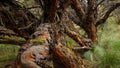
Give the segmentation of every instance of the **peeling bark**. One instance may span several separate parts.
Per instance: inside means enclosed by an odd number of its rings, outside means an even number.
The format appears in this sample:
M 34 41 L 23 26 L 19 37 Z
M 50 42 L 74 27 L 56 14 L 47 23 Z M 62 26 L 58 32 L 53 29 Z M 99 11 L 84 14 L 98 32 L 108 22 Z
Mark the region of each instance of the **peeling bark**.
M 57 68 L 79 68 L 79 64 L 78 63 L 75 59 L 75 57 L 73 57 L 72 51 L 69 51 L 71 50 L 67 48 L 60 43 L 58 43 L 54 48 L 53 56 L 54 54 L 53 58 L 55 59 L 53 59 L 54 63 L 54 67 Z
M 96 4 L 96 0 L 89 0 L 86 2 L 87 4 L 86 8 L 84 9 L 79 0 L 39 0 L 40 4 L 42 7 L 43 12 L 42 16 L 40 20 L 36 19 L 36 17 L 30 12 L 16 3 L 15 1 L 11 0 L 0 0 L 0 26 L 4 26 L 3 25 L 7 28 L 13 30 L 15 33 L 16 34 L 26 39 L 25 43 L 27 42 L 29 44 L 24 44 L 20 42 L 13 42 L 20 45 L 24 45 L 20 48 L 24 48 L 22 52 L 21 50 L 17 57 L 16 61 L 17 63 L 15 68 L 40 68 L 40 66 L 36 63 L 36 59 L 38 59 L 37 61 L 40 61 L 52 54 L 52 57 L 54 65 L 55 68 L 84 68 L 84 64 L 81 57 L 79 58 L 80 64 L 77 60 L 76 55 L 73 54 L 72 50 L 66 47 L 64 36 L 64 34 L 66 34 L 78 43 L 81 47 L 88 46 L 84 43 L 87 41 L 87 42 L 92 41 L 88 40 L 90 39 L 95 43 L 97 42 L 97 26 L 101 24 L 105 23 L 105 22 L 111 13 L 113 11 L 120 6 L 120 4 L 119 2 L 114 4 L 106 13 L 103 18 L 96 22 L 96 18 L 98 18 L 95 16 L 96 12 L 95 10 L 104 0 L 101 1 L 100 3 Z M 85 32 L 87 33 L 89 39 L 85 41 L 85 39 L 78 34 L 73 31 L 66 28 L 63 26 L 71 26 L 69 25 L 63 25 L 70 19 L 75 23 L 84 29 Z M 44 45 L 42 46 L 41 47 L 40 43 L 36 44 L 28 42 L 26 41 L 29 41 L 33 35 L 36 37 L 40 37 L 45 40 L 50 42 L 46 44 L 49 46 Z M 41 22 L 44 24 L 44 23 L 48 23 L 52 26 L 47 29 L 52 31 L 51 32 L 52 33 L 48 34 L 49 32 L 44 32 L 47 34 L 42 33 L 42 30 L 37 30 L 38 27 L 43 28 L 41 29 L 45 28 L 40 26 Z M 70 5 L 75 12 L 77 17 L 79 18 L 75 19 L 74 15 L 71 15 L 66 12 L 66 10 Z M 45 51 L 46 47 L 45 49 L 46 46 L 49 50 Z M 51 37 L 51 41 L 50 38 L 48 39 L 49 35 Z M 39 46 L 34 46 L 34 45 L 38 45 Z M 36 49 L 37 47 L 38 49 L 38 50 Z M 19 18 L 20 16 L 20 20 Z

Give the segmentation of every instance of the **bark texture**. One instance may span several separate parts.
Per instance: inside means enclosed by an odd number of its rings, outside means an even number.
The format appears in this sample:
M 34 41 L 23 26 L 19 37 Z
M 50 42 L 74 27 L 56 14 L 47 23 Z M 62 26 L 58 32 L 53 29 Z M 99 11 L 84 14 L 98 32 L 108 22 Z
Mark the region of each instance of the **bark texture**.
M 30 8 L 28 9 L 23 6 L 19 5 L 15 0 L 0 0 L 0 26 L 1 26 L 7 29 L 5 30 L 1 28 L 0 29 L 0 38 L 4 39 L 3 36 L 4 35 L 10 35 L 17 36 L 21 37 L 25 39 L 25 41 L 18 41 L 10 40 L 14 42 L 13 43 L 17 44 L 21 46 L 21 48 L 18 54 L 15 65 L 17 66 L 14 68 L 50 68 L 50 66 L 48 66 L 44 63 L 47 61 L 45 61 L 49 56 L 52 58 L 54 66 L 54 68 L 85 68 L 82 58 L 77 58 L 73 51 L 68 48 L 66 42 L 65 35 L 67 35 L 77 42 L 80 46 L 80 49 L 84 49 L 86 48 L 90 49 L 91 46 L 90 46 L 85 43 L 90 42 L 96 43 L 97 41 L 97 27 L 105 22 L 108 18 L 112 11 L 113 11 L 120 6 L 120 2 L 114 3 L 108 10 L 104 15 L 103 18 L 98 20 L 97 10 L 98 6 L 102 4 L 101 3 L 105 1 L 106 0 L 101 0 L 98 4 L 96 0 L 92 0 L 84 1 L 85 2 L 83 5 L 83 0 L 34 0 L 39 3 L 36 3 L 40 5 L 43 12 L 42 16 L 40 16 L 40 19 L 36 18 L 29 10 Z M 87 36 L 87 38 L 79 34 L 79 29 L 77 34 L 77 32 L 75 32 L 74 24 L 75 24 L 76 24 L 80 27 L 86 32 Z M 40 38 L 44 40 L 45 41 L 41 43 L 39 42 L 31 42 L 30 40 L 34 39 L 35 38 Z M 9 38 L 7 41 L 0 41 L 0 43 L 8 43 L 12 44 L 12 42 L 9 42 Z M 7 32 L 5 32 L 12 29 L 13 33 Z M 68 23 L 70 23 L 69 24 L 65 24 Z M 75 23 L 72 25 L 71 25 L 73 23 Z M 79 61 L 76 60 L 79 59 Z

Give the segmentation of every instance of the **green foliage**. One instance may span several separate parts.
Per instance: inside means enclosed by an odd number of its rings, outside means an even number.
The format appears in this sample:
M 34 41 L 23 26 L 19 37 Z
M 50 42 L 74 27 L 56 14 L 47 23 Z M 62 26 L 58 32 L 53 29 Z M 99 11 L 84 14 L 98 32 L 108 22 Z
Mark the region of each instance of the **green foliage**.
M 18 52 L 19 47 L 15 45 L 11 45 L 7 44 L 9 45 L 1 44 L 0 45 L 0 68 L 3 68 L 1 67 L 4 63 L 5 65 L 7 61 L 10 62 L 8 61 L 13 61 L 15 59 Z
M 103 56 L 100 57 L 98 61 L 99 62 L 98 65 L 99 68 L 115 68 L 120 67 L 119 65 L 120 63 L 120 59 L 116 52 L 108 50 L 109 51 L 105 51 Z
M 78 44 L 72 39 L 66 35 L 65 37 L 66 39 L 68 48 L 72 49 L 73 47 L 74 46 Z
M 90 61 L 93 61 L 93 55 L 92 51 L 87 51 L 84 55 L 85 58 Z
M 115 17 L 111 17 L 107 20 L 106 24 L 103 25 L 99 27 L 98 34 L 98 44 L 93 46 L 93 50 L 91 52 L 91 50 L 85 53 L 84 55 L 89 61 L 94 63 L 95 62 L 95 64 L 93 64 L 91 68 L 120 68 L 120 64 L 119 66 L 120 62 L 120 34 L 119 36 L 120 32 L 120 25 L 117 24 L 116 22 L 117 22 Z
M 90 60 L 90 62 L 95 62 L 95 63 L 92 68 L 119 68 L 120 67 L 119 63 L 120 65 L 120 57 L 119 59 L 120 53 L 119 54 L 117 50 L 116 52 L 116 48 L 111 48 L 113 49 L 108 48 L 106 49 L 97 45 L 93 48 L 94 50 L 93 51 L 89 51 L 84 54 L 85 58 L 88 60 Z M 119 52 L 120 52 L 120 51 L 119 50 Z

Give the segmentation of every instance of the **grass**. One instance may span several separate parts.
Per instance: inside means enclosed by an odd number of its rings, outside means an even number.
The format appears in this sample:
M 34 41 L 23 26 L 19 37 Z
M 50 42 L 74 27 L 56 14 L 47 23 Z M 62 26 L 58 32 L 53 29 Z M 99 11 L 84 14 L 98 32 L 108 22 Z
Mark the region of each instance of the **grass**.
M 103 25 L 99 27 L 98 34 L 98 44 L 95 44 L 92 51 L 89 51 L 84 54 L 84 56 L 85 56 L 88 61 L 89 59 L 89 61 L 94 63 L 91 68 L 120 68 L 120 64 L 119 66 L 120 62 L 120 25 L 115 22 L 117 22 L 115 17 L 111 17 L 107 20 L 106 24 Z
M 99 68 L 115 68 L 120 67 L 119 65 L 120 63 L 120 59 L 117 54 L 116 52 L 112 51 L 108 51 L 104 52 L 104 53 L 103 57 L 102 55 L 99 61 L 97 62 L 99 62 L 98 65 Z
M 119 26 L 116 22 L 116 18 L 112 17 L 108 19 L 106 24 L 105 24 L 101 33 L 101 36 L 99 36 L 99 45 L 104 49 L 103 56 L 102 55 L 99 59 L 98 57 L 99 61 L 96 62 L 99 62 L 98 65 L 99 68 L 120 68 L 120 64 L 119 66 L 120 62 L 120 34 L 119 36 L 120 32 L 120 24 Z

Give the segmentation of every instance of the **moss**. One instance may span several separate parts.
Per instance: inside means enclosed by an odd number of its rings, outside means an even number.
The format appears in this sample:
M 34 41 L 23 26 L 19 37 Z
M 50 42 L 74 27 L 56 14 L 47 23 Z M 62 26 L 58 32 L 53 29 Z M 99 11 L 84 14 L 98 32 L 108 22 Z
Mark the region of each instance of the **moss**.
M 29 41 L 34 42 L 38 42 L 42 43 L 46 41 L 45 40 L 40 38 L 36 38 Z
M 12 61 L 15 60 L 16 57 L 18 52 L 19 47 L 15 45 L 6 44 L 8 45 L 4 44 L 0 44 L 0 68 L 2 68 L 3 64 L 4 64 L 8 61 Z

